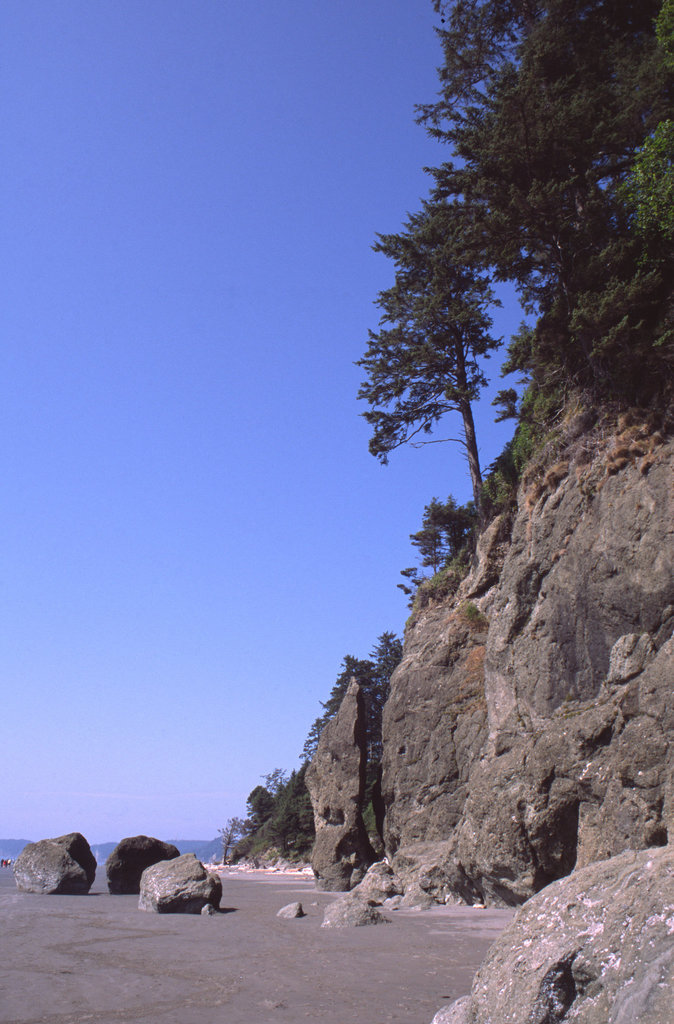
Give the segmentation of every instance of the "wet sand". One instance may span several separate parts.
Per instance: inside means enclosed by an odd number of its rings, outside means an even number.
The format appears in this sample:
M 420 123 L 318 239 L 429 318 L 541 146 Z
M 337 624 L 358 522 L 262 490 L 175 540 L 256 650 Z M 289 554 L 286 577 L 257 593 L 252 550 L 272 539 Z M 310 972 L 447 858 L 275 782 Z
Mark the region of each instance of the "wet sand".
M 17 892 L 11 870 L 0 868 L 0 1020 L 5 1024 L 95 1024 L 102 1022 L 158 1024 L 364 1024 L 428 1024 L 439 1007 L 469 991 L 473 975 L 491 943 L 511 918 L 511 911 L 439 907 L 430 911 L 389 913 L 390 925 L 341 930 L 321 929 L 324 908 L 336 895 L 317 891 L 311 878 L 276 874 L 223 875 L 223 912 L 211 917 L 149 914 L 137 910 L 138 896 L 109 896 L 102 869 L 88 896 L 42 896 Z M 282 906 L 300 900 L 308 917 L 295 920 L 278 919 L 275 914 Z

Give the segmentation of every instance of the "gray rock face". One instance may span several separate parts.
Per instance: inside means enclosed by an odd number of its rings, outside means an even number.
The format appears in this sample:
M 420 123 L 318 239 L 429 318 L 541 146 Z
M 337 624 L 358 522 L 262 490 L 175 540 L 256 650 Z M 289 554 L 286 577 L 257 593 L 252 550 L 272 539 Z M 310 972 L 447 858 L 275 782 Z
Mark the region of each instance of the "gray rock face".
M 109 891 L 114 894 L 136 894 L 140 892 L 140 881 L 143 871 L 148 867 L 161 861 L 174 859 L 180 856 L 179 850 L 172 844 L 143 835 L 122 839 L 108 857 L 106 863 L 106 872 Z
M 359 927 L 391 923 L 388 919 L 374 907 L 357 898 L 350 893 L 329 904 L 325 911 L 321 928 L 338 928 Z
M 547 887 L 519 910 L 512 923 L 491 948 L 475 978 L 470 997 L 442 1011 L 435 1019 L 446 1024 L 554 1024 L 561 1021 L 580 1024 L 664 1024 L 672 1019 L 674 995 L 674 846 L 663 849 L 625 853 L 608 861 L 596 862 Z
M 217 875 L 207 871 L 195 855 L 190 853 L 167 861 L 160 862 L 145 869 L 141 877 L 140 888 L 139 909 L 150 912 L 161 913 L 177 913 L 200 914 L 207 903 L 218 910 L 222 892 L 221 881 Z
M 484 901 L 496 904 L 517 904 L 574 868 L 630 850 L 665 845 L 672 832 L 672 772 L 674 764 L 674 711 L 671 698 L 674 675 L 674 639 L 667 640 L 640 674 L 623 683 L 604 686 L 593 701 L 567 701 L 536 731 L 524 730 L 505 752 L 484 758 L 473 767 L 465 810 L 451 841 L 453 859 L 480 890 Z
M 86 840 L 79 832 L 66 835 L 29 844 L 23 849 L 13 866 L 14 874 L 18 890 L 43 894 L 87 894 L 94 880 L 96 871 L 96 861 Z
M 658 445 L 645 464 L 637 458 L 616 471 L 610 447 L 596 450 L 594 460 L 565 463 L 523 488 L 509 548 L 484 537 L 479 564 L 453 599 L 425 608 L 406 634 L 405 655 L 392 680 L 392 693 L 384 713 L 384 779 L 386 852 L 406 888 L 413 886 L 440 899 L 514 906 L 576 867 L 632 850 L 666 845 L 674 829 L 674 441 Z
M 644 665 L 652 642 L 657 647 L 671 634 L 674 599 L 674 442 L 663 446 L 646 474 L 638 459 L 609 476 L 611 450 L 602 452 L 589 467 L 569 465 L 563 480 L 547 488 L 535 480 L 523 491 L 493 610 L 486 651 L 485 678 L 491 740 L 498 747 L 501 733 L 520 733 L 522 721 L 535 727 L 565 700 L 595 698 L 611 669 L 611 653 L 620 638 L 650 634 L 634 674 Z
M 415 842 L 446 839 L 460 818 L 466 797 L 471 765 L 482 750 L 487 734 L 487 706 L 485 698 L 484 675 L 488 620 L 487 615 L 505 551 L 502 521 L 496 520 L 479 543 L 477 567 L 461 587 L 455 599 L 425 606 L 406 630 L 403 658 L 392 677 L 390 695 L 383 712 L 383 738 L 382 793 L 386 808 L 384 837 L 387 854 Z
M 362 694 L 356 681 L 352 679 L 336 716 L 327 725 L 321 735 L 316 753 L 306 773 L 306 782 L 313 806 L 316 835 L 312 856 L 312 866 L 318 885 L 329 891 L 347 891 L 361 880 L 367 868 L 376 858 L 368 839 L 362 816 L 362 807 L 365 784 L 366 749 L 365 720 Z

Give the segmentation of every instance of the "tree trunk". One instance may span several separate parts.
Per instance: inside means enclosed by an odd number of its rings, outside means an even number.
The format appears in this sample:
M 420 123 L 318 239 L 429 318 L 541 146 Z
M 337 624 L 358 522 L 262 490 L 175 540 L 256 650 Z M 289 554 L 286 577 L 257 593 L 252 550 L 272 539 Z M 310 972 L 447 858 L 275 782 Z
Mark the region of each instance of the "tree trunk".
M 468 393 L 467 376 L 463 343 L 461 339 L 455 347 L 456 363 L 456 384 L 460 396 L 457 405 L 463 421 L 464 441 L 471 479 L 475 506 L 479 516 L 481 517 L 482 501 L 482 481 L 474 420 L 470 400 L 466 397 Z
M 482 496 L 482 480 L 472 407 L 468 400 L 460 401 L 459 410 L 462 417 L 466 452 L 473 491 L 474 500 L 477 512 L 481 516 Z

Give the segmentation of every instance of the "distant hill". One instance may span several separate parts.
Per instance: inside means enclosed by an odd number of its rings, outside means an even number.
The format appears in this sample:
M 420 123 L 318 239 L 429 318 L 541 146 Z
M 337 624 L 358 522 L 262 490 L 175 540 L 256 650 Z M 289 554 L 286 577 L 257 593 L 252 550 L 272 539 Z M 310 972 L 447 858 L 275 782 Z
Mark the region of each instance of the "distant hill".
M 212 861 L 219 861 L 222 857 L 222 842 L 218 837 L 209 841 L 203 840 L 188 840 L 172 839 L 168 841 L 172 843 L 179 849 L 181 854 L 188 853 L 194 853 L 198 859 L 205 863 Z
M 209 841 L 202 839 L 195 840 L 173 839 L 167 840 L 178 848 L 181 854 L 192 852 L 204 863 L 221 858 L 222 848 L 221 841 L 217 838 Z M 15 859 L 27 843 L 34 841 L 23 839 L 0 839 L 0 859 Z M 98 864 L 104 864 L 110 854 L 119 841 L 89 844 Z
M 90 844 L 92 851 L 98 864 L 104 864 L 109 855 L 116 846 L 118 842 L 104 842 L 106 843 Z
M 188 853 L 194 853 L 201 862 L 207 862 L 220 856 L 222 848 L 221 840 L 217 839 L 209 841 L 202 839 L 195 840 L 179 839 L 169 839 L 168 842 L 176 846 L 181 854 Z M 119 841 L 94 844 L 90 845 L 98 864 L 104 864 L 110 854 Z
M 0 839 L 0 859 L 10 859 L 14 860 L 25 846 L 34 840 L 20 839 Z

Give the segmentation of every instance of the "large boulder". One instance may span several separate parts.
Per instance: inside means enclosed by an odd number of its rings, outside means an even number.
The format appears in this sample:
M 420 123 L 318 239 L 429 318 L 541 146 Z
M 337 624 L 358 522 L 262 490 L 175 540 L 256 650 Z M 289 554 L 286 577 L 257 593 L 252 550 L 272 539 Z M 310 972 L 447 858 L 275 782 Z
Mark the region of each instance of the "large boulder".
M 200 914 L 207 904 L 218 910 L 222 893 L 222 885 L 219 877 L 214 872 L 208 872 L 194 854 L 189 853 L 167 861 L 162 861 L 145 869 L 141 877 L 140 888 L 139 909 L 156 913 L 175 913 Z
M 361 882 L 350 892 L 357 898 L 371 905 L 382 905 L 387 899 L 402 895 L 403 889 L 400 880 L 395 874 L 392 868 L 383 860 L 370 866 Z
M 145 835 L 123 838 L 109 856 L 105 865 L 109 891 L 114 894 L 138 894 L 140 890 L 140 879 L 145 869 L 159 862 L 174 859 L 180 856 L 179 850 L 172 844 Z
M 312 867 L 319 885 L 329 891 L 347 891 L 359 882 L 376 856 L 368 839 L 362 816 L 362 809 L 365 784 L 366 752 L 365 714 L 362 693 L 356 680 L 352 679 L 336 716 L 326 726 L 321 734 L 316 753 L 306 773 L 306 782 L 313 806 L 316 835 L 312 856 Z
M 88 894 L 96 874 L 96 860 L 86 839 L 79 833 L 72 833 L 63 836 L 27 844 L 19 855 L 13 867 L 17 888 L 22 891 L 44 894 Z
M 436 1015 L 436 1024 L 556 1024 L 563 1021 L 588 1024 L 664 1024 L 671 1019 L 674 995 L 674 846 L 661 849 L 627 853 L 574 871 L 568 878 L 555 882 L 527 902 L 492 947 L 474 979 L 471 994 Z

